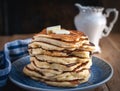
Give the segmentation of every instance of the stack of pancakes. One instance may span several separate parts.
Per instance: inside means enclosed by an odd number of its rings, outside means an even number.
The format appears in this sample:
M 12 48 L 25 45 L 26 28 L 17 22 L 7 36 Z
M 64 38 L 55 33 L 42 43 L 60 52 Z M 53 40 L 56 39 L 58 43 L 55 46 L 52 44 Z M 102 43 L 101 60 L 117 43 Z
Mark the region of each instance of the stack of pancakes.
M 91 55 L 92 51 L 95 49 L 94 45 L 90 43 L 87 36 L 82 33 L 83 32 L 69 30 L 70 32 L 70 34 L 63 34 L 47 33 L 46 29 L 43 30 L 43 31 L 38 34 L 34 35 L 32 41 L 28 46 L 28 50 L 30 55 L 30 64 L 26 65 L 23 70 L 23 71 L 25 74 L 33 79 L 44 82 L 47 84 L 54 86 L 70 87 L 74 87 L 77 86 L 82 83 L 87 82 L 91 74 L 90 72 L 90 68 L 92 64 Z

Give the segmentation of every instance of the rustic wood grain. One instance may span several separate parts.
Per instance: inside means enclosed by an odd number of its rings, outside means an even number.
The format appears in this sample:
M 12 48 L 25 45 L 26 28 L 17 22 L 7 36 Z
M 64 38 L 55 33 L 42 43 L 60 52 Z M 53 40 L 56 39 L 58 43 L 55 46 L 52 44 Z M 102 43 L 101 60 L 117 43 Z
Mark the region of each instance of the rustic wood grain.
M 120 33 L 118 34 L 119 33 L 114 33 L 114 35 L 110 35 L 108 39 L 109 39 L 109 40 L 112 44 L 116 50 L 120 52 Z M 118 37 L 118 35 L 119 35 L 119 36 Z
M 119 86 L 120 80 L 120 41 L 119 40 L 120 34 L 111 34 L 109 37 L 105 38 L 102 39 L 100 43 L 101 45 L 102 53 L 95 56 L 98 56 L 104 59 L 109 62 L 112 66 L 114 70 L 114 73 L 112 79 L 106 83 L 108 88 L 111 90 L 109 91 L 119 91 L 120 89 L 120 84 Z
M 101 39 L 100 44 L 102 52 L 103 53 L 97 54 L 94 55 L 96 56 L 103 59 L 111 64 L 114 70 L 114 73 L 112 78 L 106 83 L 101 86 L 98 87 L 94 89 L 88 91 L 120 91 L 120 39 L 119 41 L 120 37 L 120 34 L 119 33 L 115 34 L 116 33 L 112 34 L 111 34 L 107 37 Z M 29 38 L 33 36 L 33 34 L 28 34 L 30 35 L 21 35 L 5 36 L 0 36 L 0 47 L 1 45 L 0 49 L 2 49 L 4 44 L 7 42 L 12 41 L 18 39 L 24 39 Z M 5 87 L 4 91 L 11 91 L 9 90 L 13 91 L 11 90 L 18 91 L 25 91 L 25 90 L 15 85 L 9 81 L 8 82 L 8 83 Z

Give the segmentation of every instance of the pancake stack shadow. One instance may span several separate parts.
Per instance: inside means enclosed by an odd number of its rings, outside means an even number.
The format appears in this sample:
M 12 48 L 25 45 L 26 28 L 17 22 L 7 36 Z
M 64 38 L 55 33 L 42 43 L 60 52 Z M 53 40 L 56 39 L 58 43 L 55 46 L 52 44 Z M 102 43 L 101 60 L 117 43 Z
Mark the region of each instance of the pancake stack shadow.
M 92 64 L 92 60 L 91 58 L 92 52 L 95 48 L 95 46 L 91 43 L 89 41 L 87 36 L 82 33 L 83 32 L 69 30 L 70 32 L 70 34 L 52 34 L 54 33 L 49 34 L 48 35 L 45 28 L 43 31 L 33 36 L 33 38 L 31 42 L 28 46 L 28 50 L 30 55 L 30 64 L 26 65 L 23 70 L 24 73 L 31 78 L 36 80 L 44 82 L 49 85 L 55 86 L 66 87 L 75 87 L 82 83 L 87 82 L 89 79 L 91 74 L 90 72 L 90 68 Z

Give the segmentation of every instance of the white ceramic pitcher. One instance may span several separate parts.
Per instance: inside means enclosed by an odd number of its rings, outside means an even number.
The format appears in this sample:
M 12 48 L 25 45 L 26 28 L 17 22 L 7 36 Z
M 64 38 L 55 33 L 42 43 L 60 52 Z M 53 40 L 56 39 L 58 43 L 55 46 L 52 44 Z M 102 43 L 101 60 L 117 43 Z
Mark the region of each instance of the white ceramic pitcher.
M 103 14 L 103 12 L 104 8 L 102 7 L 96 7 L 88 6 L 86 7 L 81 5 L 77 3 L 74 5 L 77 6 L 80 11 L 80 13 L 79 14 L 75 16 L 74 21 L 75 26 L 77 30 L 83 31 L 89 38 L 90 41 L 95 44 L 96 49 L 95 52 L 101 52 L 99 45 L 99 42 L 100 38 L 108 36 L 112 29 L 118 17 L 118 11 L 115 9 L 106 9 L 106 14 Z M 106 18 L 109 17 L 110 13 L 112 13 L 113 11 L 114 15 L 115 13 L 113 21 L 108 25 L 110 26 L 107 26 L 107 22 Z

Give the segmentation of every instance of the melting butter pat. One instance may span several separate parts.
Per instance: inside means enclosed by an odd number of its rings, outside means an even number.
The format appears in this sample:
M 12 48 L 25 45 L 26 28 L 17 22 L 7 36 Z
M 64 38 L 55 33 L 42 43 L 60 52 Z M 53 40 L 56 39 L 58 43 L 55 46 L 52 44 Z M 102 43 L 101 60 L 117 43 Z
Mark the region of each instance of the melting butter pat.
M 47 34 L 53 33 L 58 34 L 70 34 L 70 31 L 63 29 L 62 30 L 60 25 L 58 25 L 56 26 L 48 27 L 46 28 L 47 32 Z
M 70 31 L 63 29 L 59 30 L 54 30 L 53 33 L 60 34 L 70 34 Z
M 58 26 L 47 27 L 47 31 L 54 30 L 61 30 L 61 26 L 60 25 L 56 25 Z

